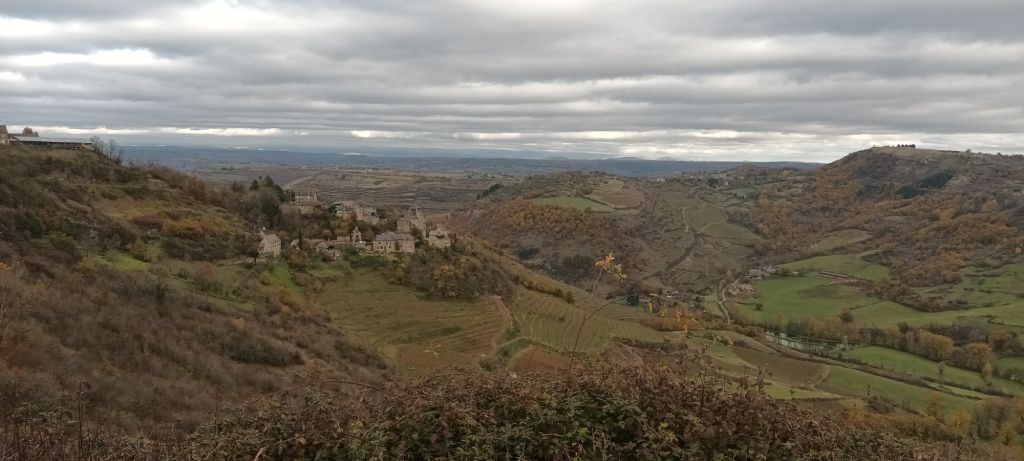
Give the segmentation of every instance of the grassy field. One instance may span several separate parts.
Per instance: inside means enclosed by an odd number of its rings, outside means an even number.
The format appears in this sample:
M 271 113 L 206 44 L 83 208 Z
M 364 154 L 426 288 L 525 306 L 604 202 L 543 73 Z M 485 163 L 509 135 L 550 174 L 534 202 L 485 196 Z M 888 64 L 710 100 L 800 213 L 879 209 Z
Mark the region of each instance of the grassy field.
M 957 324 L 981 321 L 990 324 L 1002 324 L 1014 329 L 1024 327 L 1024 300 L 1017 295 L 1016 291 L 1024 279 L 1024 265 L 1013 265 L 988 274 L 969 271 L 963 282 L 953 286 L 934 288 L 924 292 L 966 300 L 976 308 L 938 312 L 924 312 L 870 296 L 861 288 L 850 285 L 839 284 L 828 278 L 813 276 L 791 277 L 774 277 L 754 282 L 757 298 L 738 307 L 740 314 L 749 320 L 763 322 L 776 322 L 782 320 L 805 318 L 824 318 L 837 316 L 844 309 L 851 309 L 856 322 L 865 326 L 883 327 L 905 322 L 912 326 L 924 326 L 932 324 Z M 888 268 L 864 261 L 852 255 L 833 255 L 806 259 L 785 264 L 787 268 L 817 271 L 831 271 L 871 280 L 878 280 L 888 275 Z M 753 308 L 758 302 L 762 305 L 760 310 Z
M 560 196 L 556 197 L 545 197 L 532 199 L 532 202 L 541 205 L 581 209 L 583 210 L 588 209 L 599 212 L 606 212 L 615 211 L 615 209 L 607 205 L 597 202 L 593 200 L 581 197 Z
M 625 182 L 617 179 L 610 179 L 602 184 L 586 197 L 595 201 L 616 209 L 626 209 L 638 207 L 642 202 L 643 196 L 639 191 L 627 188 Z
M 493 299 L 483 298 L 472 301 L 439 301 L 423 299 L 413 289 L 389 284 L 382 275 L 369 271 L 356 271 L 330 284 L 318 299 L 334 322 L 366 345 L 378 351 L 401 371 L 413 374 L 421 374 L 435 368 L 451 365 L 464 366 L 475 366 L 481 358 L 494 353 L 494 338 L 500 338 L 505 325 Z
M 728 346 L 719 342 L 701 338 L 690 338 L 685 341 L 697 351 L 705 351 L 714 361 L 716 365 L 722 367 L 725 371 L 730 371 L 738 375 L 749 375 L 756 370 L 756 366 L 746 361 L 736 353 L 737 347 Z
M 767 393 L 774 398 L 783 399 L 829 399 L 840 400 L 842 396 L 816 388 L 827 375 L 830 366 L 813 362 L 787 358 L 769 352 L 737 346 L 728 346 L 719 342 L 696 338 L 690 338 L 685 341 L 696 350 L 706 350 L 712 364 L 728 376 L 756 379 L 760 368 L 767 368 L 768 374 L 765 378 Z
M 145 270 L 149 267 L 149 263 L 137 259 L 127 252 L 119 250 L 111 250 L 103 254 L 105 261 L 115 269 L 120 270 Z
M 796 270 L 826 271 L 839 273 L 868 280 L 881 280 L 889 277 L 889 269 L 881 265 L 865 261 L 856 255 L 844 254 L 814 257 L 784 264 L 781 266 Z
M 832 233 L 826 237 L 812 245 L 810 249 L 816 251 L 828 251 L 857 243 L 868 239 L 872 236 L 864 231 L 853 229 L 847 229 Z
M 838 395 L 822 391 L 799 388 L 789 385 L 772 382 L 765 387 L 765 392 L 771 397 L 775 399 L 785 400 L 794 399 L 837 399 L 841 397 Z
M 828 365 L 809 361 L 792 359 L 775 354 L 746 348 L 735 348 L 736 355 L 756 367 L 768 370 L 773 378 L 792 384 L 815 385 L 825 378 L 828 373 Z
M 851 309 L 854 315 L 855 321 L 864 324 L 886 325 L 906 318 L 919 312 L 905 306 L 868 296 L 858 287 L 833 283 L 831 279 L 809 276 L 801 277 L 773 277 L 753 282 L 758 296 L 752 302 L 738 306 L 740 315 L 749 320 L 763 322 L 775 322 L 793 319 L 810 318 L 822 319 L 837 316 L 845 309 Z M 760 310 L 755 308 L 756 302 L 761 304 Z
M 733 307 L 739 315 L 750 321 L 769 323 L 792 319 L 811 318 L 823 319 L 839 315 L 843 309 L 851 309 L 855 322 L 864 326 L 885 327 L 904 322 L 911 326 L 983 323 L 988 327 L 1003 325 L 1012 330 L 1018 330 L 1024 326 L 1024 301 L 990 307 L 936 312 L 923 312 L 892 302 L 879 299 L 868 295 L 855 286 L 835 284 L 830 280 L 817 277 L 773 277 L 753 282 L 758 297 Z M 760 310 L 756 309 L 757 302 L 761 304 Z
M 682 207 L 687 223 L 692 230 L 700 230 L 712 225 L 726 222 L 728 217 L 725 211 L 719 207 L 707 201 L 697 198 L 685 198 L 677 205 Z
M 986 384 L 980 373 L 946 365 L 940 376 L 938 363 L 912 354 L 877 346 L 864 346 L 852 350 L 846 353 L 848 357 L 853 358 L 877 368 L 940 381 L 970 388 L 986 388 Z M 1003 392 L 1015 394 L 1024 394 L 1024 384 L 1019 383 L 996 377 L 993 381 L 995 388 Z
M 997 367 L 1001 373 L 1008 373 L 1024 378 L 1024 357 L 1005 357 L 997 359 Z
M 969 307 L 991 307 L 1010 304 L 1019 304 L 1024 302 L 1024 264 L 1013 264 L 994 269 L 983 270 L 976 268 L 972 268 L 962 271 L 962 280 L 957 284 L 948 286 L 932 287 L 917 290 L 922 294 L 928 296 L 939 296 L 946 299 L 965 301 Z
M 863 398 L 877 397 L 882 398 L 893 404 L 920 412 L 924 410 L 931 395 L 937 393 L 944 408 L 948 411 L 964 408 L 969 411 L 978 405 L 980 401 L 930 390 L 922 387 L 848 368 L 837 366 L 831 366 L 828 376 L 822 384 L 821 389 L 830 392 Z
M 295 282 L 286 264 L 279 262 L 271 266 L 267 271 L 269 283 L 269 286 L 285 289 L 293 293 L 298 294 L 302 292 L 302 289 Z

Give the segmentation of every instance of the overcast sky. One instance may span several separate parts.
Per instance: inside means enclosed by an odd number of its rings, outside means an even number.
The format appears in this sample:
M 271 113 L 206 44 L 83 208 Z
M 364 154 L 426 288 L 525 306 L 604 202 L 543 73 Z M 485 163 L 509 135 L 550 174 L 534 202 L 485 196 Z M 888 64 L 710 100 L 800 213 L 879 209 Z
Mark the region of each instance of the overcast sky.
M 1024 3 L 1019 0 L 791 0 L 637 1 L 537 0 L 180 1 L 152 0 L 0 0 L 0 124 L 37 127 L 44 135 L 103 136 L 131 142 L 318 148 L 357 153 L 360 148 L 503 149 L 512 157 L 519 151 L 727 160 L 829 160 L 874 144 L 913 143 L 923 146 L 1024 154 Z

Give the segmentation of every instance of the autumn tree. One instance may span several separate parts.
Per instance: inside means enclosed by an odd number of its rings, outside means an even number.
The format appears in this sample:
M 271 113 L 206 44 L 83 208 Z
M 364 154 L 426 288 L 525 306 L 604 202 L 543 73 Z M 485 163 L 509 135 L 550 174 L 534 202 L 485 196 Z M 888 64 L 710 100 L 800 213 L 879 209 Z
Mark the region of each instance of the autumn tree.
M 987 344 L 974 342 L 967 345 L 962 348 L 957 349 L 952 356 L 952 359 L 958 366 L 972 370 L 981 371 L 985 368 L 986 364 L 991 364 L 994 359 L 994 355 L 991 348 Z

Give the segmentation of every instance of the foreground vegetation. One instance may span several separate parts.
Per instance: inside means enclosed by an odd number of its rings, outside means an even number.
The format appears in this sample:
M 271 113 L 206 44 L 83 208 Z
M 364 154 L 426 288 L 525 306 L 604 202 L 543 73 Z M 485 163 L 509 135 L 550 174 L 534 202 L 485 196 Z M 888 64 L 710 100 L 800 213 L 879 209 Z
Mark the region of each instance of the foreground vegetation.
M 590 365 L 568 374 L 539 373 L 515 377 L 505 373 L 447 373 L 379 388 L 358 388 L 350 398 L 323 391 L 346 384 L 322 382 L 322 387 L 279 394 L 204 426 L 187 437 L 161 445 L 141 443 L 90 433 L 81 446 L 61 422 L 28 422 L 24 424 L 48 424 L 48 431 L 33 431 L 20 446 L 0 455 L 60 458 L 86 454 L 93 457 L 139 457 L 157 450 L 169 459 L 251 458 L 296 459 L 590 459 L 867 460 L 871 459 L 912 460 L 915 454 L 940 451 L 947 447 L 926 448 L 865 428 L 851 429 L 830 418 L 819 418 L 795 405 L 771 399 L 754 383 L 740 383 L 732 390 L 723 390 L 723 382 L 706 376 L 682 376 L 653 369 Z

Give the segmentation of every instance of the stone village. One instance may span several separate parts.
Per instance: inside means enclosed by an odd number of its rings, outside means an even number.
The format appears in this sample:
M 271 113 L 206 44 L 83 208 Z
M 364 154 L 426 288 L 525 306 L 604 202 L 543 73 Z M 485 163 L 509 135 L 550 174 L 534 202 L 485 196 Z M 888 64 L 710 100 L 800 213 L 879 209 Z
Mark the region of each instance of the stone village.
M 297 250 L 304 243 L 315 251 L 336 259 L 347 249 L 381 255 L 390 255 L 415 253 L 417 240 L 431 247 L 441 249 L 449 248 L 452 244 L 452 236 L 440 224 L 429 230 L 421 209 L 415 204 L 395 217 L 386 217 L 377 208 L 365 206 L 349 200 L 336 201 L 325 209 L 317 192 L 295 192 L 289 202 L 281 205 L 282 213 L 304 215 L 318 213 L 329 213 L 353 224 L 349 235 L 340 235 L 333 239 L 314 238 L 290 241 L 288 246 Z M 259 253 L 261 257 L 276 257 L 281 255 L 283 247 L 281 237 L 264 229 L 259 231 L 260 240 Z M 376 234 L 362 231 L 359 224 L 380 230 Z

